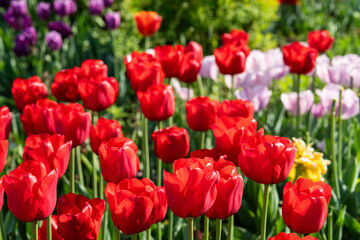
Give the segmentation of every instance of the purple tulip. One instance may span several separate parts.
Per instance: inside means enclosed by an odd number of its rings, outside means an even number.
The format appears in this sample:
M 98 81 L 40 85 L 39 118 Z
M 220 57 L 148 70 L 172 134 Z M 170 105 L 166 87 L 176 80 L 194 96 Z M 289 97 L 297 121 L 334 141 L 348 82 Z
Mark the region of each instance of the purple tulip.
M 46 20 L 50 17 L 51 13 L 51 4 L 49 3 L 44 2 L 40 2 L 37 6 L 37 15 L 39 19 Z
M 9 26 L 17 30 L 25 29 L 31 26 L 32 25 L 30 15 L 28 14 L 26 1 L 22 0 L 14 0 L 10 2 L 10 6 L 7 10 L 3 15 L 4 20 L 9 24 Z
M 34 27 L 30 27 L 26 29 L 16 37 L 15 43 L 15 47 L 13 50 L 16 56 L 25 56 L 31 53 L 31 46 L 35 45 L 36 44 L 37 36 L 36 31 Z
M 89 0 L 89 10 L 91 15 L 100 15 L 104 9 L 104 4 L 103 0 Z
M 48 46 L 51 50 L 58 50 L 62 48 L 62 43 L 63 45 L 61 34 L 56 31 L 49 31 L 51 32 L 47 33 L 45 39 Z
M 210 55 L 203 58 L 201 65 L 200 73 L 201 77 L 205 78 L 209 78 L 216 82 L 217 83 L 219 70 L 215 60 L 215 56 L 214 55 Z
M 338 116 L 339 100 L 338 102 L 341 86 L 332 84 L 326 86 L 321 90 L 316 88 L 316 94 L 319 96 L 320 102 L 324 109 L 324 113 L 331 114 L 333 100 L 337 100 L 335 105 L 336 109 L 336 113 Z M 347 119 L 351 118 L 359 113 L 359 99 L 357 95 L 353 90 L 349 89 L 344 89 L 342 95 L 342 110 L 341 119 Z
M 26 15 L 28 14 L 27 7 L 27 5 L 26 0 L 12 0 L 10 3 L 10 7 L 15 15 L 17 16 L 21 16 Z
M 271 96 L 272 96 L 272 91 L 269 90 L 267 86 L 257 85 L 258 86 L 250 87 L 244 87 L 241 92 L 236 90 L 235 95 L 237 99 L 242 99 L 251 101 L 254 105 L 254 109 L 256 112 L 263 109 L 269 104 Z
M 107 7 L 111 7 L 114 1 L 115 0 L 104 0 L 104 6 Z
M 295 91 L 290 93 L 282 93 L 281 96 L 281 100 L 286 110 L 291 114 L 295 116 L 297 115 L 297 101 L 298 95 Z M 303 115 L 309 111 L 314 101 L 314 97 L 313 93 L 309 90 L 305 90 L 307 91 L 300 92 L 300 115 Z
M 324 114 L 324 108 L 322 104 L 320 103 L 316 104 L 313 104 L 312 108 L 311 109 L 311 113 L 315 118 L 319 118 L 323 116 Z
M 61 35 L 63 39 L 71 37 L 73 34 L 73 33 L 70 26 L 61 21 L 53 21 L 48 23 L 48 28 L 51 32 L 53 30 L 59 32 Z
M 110 12 L 106 14 L 105 17 L 106 28 L 109 30 L 117 29 L 120 25 L 121 18 L 120 17 L 120 12 Z
M 65 16 L 67 16 L 75 13 L 76 11 L 76 3 L 72 0 L 55 0 L 53 3 L 53 7 L 56 14 L 62 17 Z
M 193 89 L 184 87 L 185 88 L 181 87 L 181 86 L 180 82 L 175 78 L 172 78 L 171 80 L 171 84 L 173 87 L 175 91 L 182 100 L 188 100 L 194 97 L 194 93 Z

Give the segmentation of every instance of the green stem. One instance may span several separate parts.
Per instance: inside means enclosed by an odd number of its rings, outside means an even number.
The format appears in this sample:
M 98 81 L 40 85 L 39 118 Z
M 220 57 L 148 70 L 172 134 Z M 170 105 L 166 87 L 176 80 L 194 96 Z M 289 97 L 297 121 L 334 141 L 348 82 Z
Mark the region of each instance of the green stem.
M 296 136 L 299 137 L 300 137 L 300 74 L 297 74 L 297 107 L 296 124 Z
M 234 240 L 234 215 L 233 215 L 229 217 L 228 220 L 228 233 L 227 240 Z
M 235 98 L 235 79 L 234 75 L 232 75 L 231 84 L 231 92 L 232 94 L 231 99 Z
M 150 227 L 147 231 L 146 229 L 146 240 L 151 240 L 151 229 Z
M 80 185 L 84 186 L 84 180 L 82 167 L 81 158 L 81 146 L 79 146 L 75 148 L 76 152 L 76 158 L 77 166 L 78 170 L 79 178 Z
M 32 222 L 32 240 L 38 240 L 38 221 L 36 220 Z
M 109 209 L 107 205 L 105 207 L 105 212 L 103 218 L 103 224 L 101 226 L 103 229 L 102 234 L 103 232 L 102 239 L 106 239 L 107 237 L 107 233 L 108 217 L 108 211 Z
M 161 240 L 162 236 L 161 231 L 161 222 L 158 222 L 157 225 L 157 239 L 160 240 Z
M 150 179 L 150 166 L 149 153 L 148 134 L 148 121 L 144 115 L 143 113 L 142 116 L 142 123 L 143 141 L 143 147 L 144 165 L 144 177 Z
M 195 240 L 198 240 L 199 239 L 200 223 L 201 216 L 199 217 L 194 219 L 195 223 L 195 230 L 194 228 L 195 232 Z
M 119 228 L 118 230 L 115 226 L 114 228 L 114 236 L 115 240 L 120 240 L 120 233 Z
M 174 216 L 173 212 L 169 209 L 169 224 L 168 239 L 171 240 L 173 239 L 173 234 Z M 170 173 L 173 173 L 173 169 L 171 165 L 170 169 Z
M 203 84 L 201 75 L 199 73 L 197 77 L 199 89 L 200 95 L 201 96 L 205 96 L 205 92 Z
M 3 214 L 1 210 L 0 212 L 0 230 L 1 230 L 0 234 L 1 240 L 6 239 L 7 235 L 6 237 L 5 227 L 4 229 Z
M 162 178 L 162 163 L 161 159 L 158 158 L 157 161 L 157 186 L 161 186 Z M 162 123 L 160 120 L 158 123 L 158 130 L 162 129 Z
M 131 239 L 133 240 L 137 240 L 137 234 L 133 234 L 132 236 L 131 234 Z
M 200 145 L 199 149 L 204 149 L 205 147 L 205 142 L 206 132 L 205 131 L 201 131 L 200 140 Z
M 204 238 L 202 239 L 207 240 L 209 239 L 209 218 L 206 216 L 204 216 Z
M 301 233 L 299 234 L 298 234 L 300 238 L 303 238 L 304 236 L 305 235 Z
M 70 159 L 69 162 L 70 178 L 70 192 L 75 193 L 75 150 L 76 152 L 75 148 L 72 148 L 71 153 Z
M 330 117 L 330 124 L 331 128 L 330 133 L 330 141 L 331 157 L 333 164 L 333 172 L 335 179 L 335 193 L 339 200 L 340 196 L 339 178 L 338 173 L 338 168 L 336 156 L 335 143 L 335 121 L 336 115 L 335 110 L 336 100 L 333 100 L 332 109 L 332 111 Z
M 216 219 L 216 240 L 221 240 L 222 222 L 222 220 L 220 219 Z
M 47 240 L 51 240 L 52 239 L 52 235 L 51 220 L 51 214 L 47 217 L 46 221 L 47 227 Z
M 193 227 L 194 227 L 193 224 L 193 218 L 189 217 L 188 219 L 187 217 L 187 222 L 188 236 L 188 240 L 194 240 Z
M 143 47 L 145 47 L 144 51 L 145 51 L 150 48 L 150 36 L 146 36 L 145 39 L 145 46 Z
M 104 180 L 101 174 L 100 174 L 99 189 L 99 197 L 100 199 L 104 199 Z
M 266 238 L 266 227 L 267 219 L 268 205 L 269 193 L 269 189 L 270 185 L 268 184 L 266 185 L 264 185 L 263 205 L 262 213 L 261 226 L 261 240 L 265 240 Z
M 342 177 L 342 121 L 341 117 L 342 113 L 342 89 L 340 89 L 339 95 L 339 99 L 338 116 L 338 137 L 338 152 L 337 150 L 338 156 L 338 168 L 339 178 L 341 181 Z
M 96 162 L 97 160 L 97 156 L 93 151 L 92 153 L 92 162 L 93 172 L 92 176 L 93 192 L 93 198 L 97 198 L 98 196 L 97 175 L 97 166 Z
M 333 210 L 331 209 L 328 215 L 327 223 L 328 231 L 328 240 L 333 240 Z

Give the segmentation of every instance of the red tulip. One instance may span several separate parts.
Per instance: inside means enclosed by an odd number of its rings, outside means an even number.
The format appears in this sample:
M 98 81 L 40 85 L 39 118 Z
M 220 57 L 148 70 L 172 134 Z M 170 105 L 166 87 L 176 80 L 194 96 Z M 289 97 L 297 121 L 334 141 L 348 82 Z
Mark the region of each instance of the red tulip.
M 166 194 L 169 206 L 174 214 L 182 218 L 192 217 L 193 218 L 199 217 L 208 211 L 214 203 L 216 199 L 217 191 L 215 186 L 219 179 L 219 174 L 214 169 L 213 160 L 211 159 L 188 158 L 190 159 L 182 159 L 176 160 L 173 164 L 173 172 L 172 174 L 164 170 L 163 174 Z
M 289 173 L 293 166 L 296 154 L 296 150 L 291 141 L 287 138 L 267 135 L 263 136 L 262 134 L 256 134 L 247 141 L 241 144 L 241 150 L 238 159 L 238 163 L 241 170 L 244 175 L 256 182 L 264 184 L 274 184 L 282 182 L 288 177 Z
M 78 73 L 79 77 L 79 80 L 83 78 L 88 78 L 86 79 L 92 78 L 103 77 L 107 77 L 107 73 L 108 69 L 107 65 L 101 60 L 87 59 L 89 60 L 86 60 L 82 63 Z
M 110 206 L 111 216 L 113 222 L 116 227 L 121 230 L 124 234 L 129 235 L 135 234 L 143 231 L 149 228 L 154 223 L 162 220 L 166 213 L 167 205 L 161 189 L 154 184 L 150 179 L 145 178 L 141 180 L 134 178 L 130 179 L 124 179 L 117 185 L 113 183 L 108 183 L 105 189 L 105 194 Z
M 39 134 L 41 135 L 31 135 L 25 140 L 25 144 L 23 156 L 24 161 L 37 161 L 42 162 L 45 166 L 48 172 L 54 169 L 58 169 L 58 177 L 61 178 L 64 174 L 68 166 L 72 142 L 71 141 L 65 142 L 65 137 L 60 135 Z
M 28 105 L 24 108 L 23 112 L 20 116 L 24 130 L 27 135 L 43 133 L 56 134 L 58 129 L 62 126 L 56 119 L 57 111 L 57 103 L 48 99 L 39 99 L 36 104 Z
M 47 173 L 46 166 L 42 163 L 37 161 L 37 164 L 28 164 L 24 163 L 4 177 L 3 184 L 7 197 L 7 205 L 9 209 L 19 220 L 27 222 L 32 222 L 35 220 L 43 220 L 52 213 L 55 208 L 57 195 L 56 189 L 58 178 L 58 173 L 57 168 Z
M 201 64 L 201 63 L 203 59 L 203 49 L 201 45 L 194 41 L 190 41 L 186 47 L 184 49 L 184 54 L 186 55 L 191 52 L 192 58 L 193 58 Z
M 190 158 L 211 158 L 215 161 L 218 160 L 222 156 L 219 150 L 215 148 L 211 149 L 199 149 L 191 152 L 190 154 Z
M 245 70 L 246 64 L 246 59 L 250 52 L 248 46 L 247 46 L 226 45 L 219 48 L 214 51 L 215 59 L 216 63 L 219 68 L 219 71 L 223 74 L 228 74 L 233 75 L 241 73 Z
M 67 240 L 91 239 L 95 240 L 98 236 L 101 224 L 101 220 L 104 213 L 106 204 L 104 200 L 96 198 L 92 199 L 91 200 L 81 195 L 77 195 L 72 193 L 68 193 L 60 198 L 57 205 L 58 221 L 58 232 L 60 236 Z
M 178 77 L 178 73 L 179 71 L 178 69 L 182 61 L 184 48 L 182 45 L 175 45 L 175 47 L 174 47 L 170 45 L 166 45 L 164 46 L 156 46 L 155 49 L 155 56 L 157 61 L 161 63 L 162 67 L 163 72 L 164 70 L 165 77 L 169 78 L 174 77 Z
M 214 124 L 212 128 L 213 133 L 215 138 L 215 146 L 222 154 L 226 154 L 229 161 L 231 161 L 236 165 L 238 165 L 238 156 L 241 150 L 240 144 L 243 142 L 246 142 L 249 137 L 256 133 L 257 123 L 255 119 L 241 118 L 237 121 L 233 118 L 227 118 L 224 116 L 220 116 Z M 257 134 L 263 135 L 263 129 L 260 129 Z
M 67 105 L 60 103 L 57 108 L 57 117 L 61 123 L 61 129 L 57 130 L 59 134 L 65 135 L 65 141 L 72 141 L 72 146 L 73 148 L 77 146 L 82 144 L 89 136 L 89 132 L 91 124 L 91 117 L 90 113 L 84 111 L 83 107 L 79 104 L 75 103 L 71 103 Z
M 179 67 L 179 73 L 178 77 L 180 81 L 188 83 L 191 83 L 197 80 L 197 76 L 200 71 L 201 67 L 201 61 L 199 62 L 194 56 L 192 52 L 188 52 L 190 53 L 185 54 Z
M 9 143 L 8 140 L 0 140 L 0 172 L 2 171 L 6 163 L 6 160 L 8 151 L 8 147 Z
M 1 210 L 3 205 L 4 199 L 4 194 L 3 179 L 5 177 L 1 177 L 0 180 L 0 212 Z
M 314 31 L 309 33 L 308 36 L 308 43 L 310 47 L 314 48 L 319 52 L 324 52 L 330 49 L 331 48 L 334 41 L 334 38 L 331 37 L 329 32 L 325 30 L 321 31 Z
M 218 172 L 220 176 L 219 182 L 216 184 L 217 194 L 216 199 L 212 207 L 206 212 L 206 216 L 212 219 L 224 219 L 229 217 L 235 214 L 239 210 L 241 205 L 244 186 L 243 179 L 239 173 L 238 175 L 235 165 L 231 162 L 222 158 L 214 163 L 214 170 Z
M 42 99 L 47 98 L 47 90 L 46 85 L 42 82 L 40 78 L 36 76 L 32 76 L 34 77 L 27 79 L 16 78 L 13 82 L 12 87 L 12 94 L 15 101 L 16 107 L 17 107 L 19 111 L 23 111 L 24 107 L 28 104 L 34 104 L 36 103 L 38 99 Z
M 248 45 L 248 42 L 249 38 L 247 33 L 243 30 L 232 29 L 231 33 L 226 33 L 222 34 L 222 44 L 225 45 L 235 45 L 239 46 L 239 45 L 243 46 Z
M 118 184 L 122 179 L 127 178 L 134 178 L 139 170 L 140 163 L 137 154 L 137 146 L 131 139 L 122 137 L 116 137 L 118 138 L 113 138 L 101 144 L 98 149 L 101 166 L 101 172 L 103 177 L 106 182 L 110 182 Z
M 8 139 L 11 128 L 11 123 L 12 115 L 7 106 L 4 106 L 0 108 L 0 140 L 3 139 Z
M 252 119 L 254 114 L 254 106 L 252 102 L 245 100 L 237 99 L 239 100 L 224 100 L 221 104 L 217 114 L 218 114 L 219 118 L 220 116 L 224 116 L 227 118 L 234 118 L 234 120 L 239 120 L 243 118 Z
M 134 14 L 134 18 L 136 22 L 137 28 L 141 35 L 146 36 L 150 36 L 156 33 L 160 27 L 162 21 L 162 17 L 155 12 L 151 11 L 141 11 Z
M 51 230 L 52 240 L 64 240 L 64 238 L 59 235 L 58 230 L 58 221 L 59 223 L 58 217 L 57 215 L 53 215 L 52 217 L 51 215 Z M 47 240 L 47 221 L 43 221 L 42 226 L 39 228 L 38 233 L 39 240 Z
M 162 69 L 161 64 L 157 61 L 155 59 L 151 54 L 146 53 L 132 52 L 130 61 L 129 58 L 125 58 L 126 72 L 128 78 L 129 78 L 132 89 L 136 92 L 139 91 L 145 91 L 149 86 L 159 84 L 163 84 L 164 79 L 165 75 Z
M 211 129 L 213 124 L 215 121 L 217 112 L 221 104 L 216 100 L 212 100 L 208 97 L 197 97 L 187 101 L 185 106 L 186 108 L 187 122 L 190 128 L 195 131 L 206 131 Z
M 152 121 L 162 121 L 167 119 L 173 115 L 175 110 L 175 97 L 173 88 L 169 85 L 152 85 L 144 92 L 138 91 L 137 96 L 140 102 L 141 109 L 146 118 Z
M 189 151 L 189 136 L 187 130 L 184 128 L 173 127 L 169 127 L 164 129 L 161 129 L 152 133 L 152 139 L 154 143 L 154 151 L 156 156 L 166 163 L 171 163 L 180 158 L 186 157 Z
M 121 126 L 119 122 L 115 120 L 100 118 L 97 122 L 95 126 L 91 126 L 90 129 L 90 144 L 93 152 L 97 154 L 98 154 L 98 148 L 102 142 L 106 142 L 108 140 L 112 138 L 119 137 L 123 137 L 122 130 Z
M 78 76 L 80 69 L 76 67 L 73 67 L 75 68 L 62 70 L 55 75 L 54 81 L 51 86 L 51 91 L 54 97 L 59 101 L 72 102 L 76 102 L 80 100 L 81 99 L 78 90 L 78 84 L 79 76 Z
M 285 233 L 283 232 L 278 234 L 274 237 L 271 237 L 267 240 L 318 240 L 318 239 L 311 236 L 307 236 L 302 238 L 297 235 L 298 234 L 292 233 Z
M 284 46 L 282 50 L 283 52 L 283 59 L 285 64 L 289 66 L 290 70 L 291 73 L 302 74 L 306 74 L 310 72 L 314 69 L 316 60 L 318 54 L 317 50 L 311 47 L 308 47 L 303 45 L 298 42 L 295 42 L 288 45 Z
M 323 182 L 314 182 L 308 179 L 299 178 L 294 185 L 290 182 L 286 183 L 283 193 L 282 215 L 285 223 L 290 229 L 297 233 L 308 234 L 318 232 L 322 227 L 327 217 L 328 210 L 328 206 L 331 196 L 331 187 L 327 184 Z

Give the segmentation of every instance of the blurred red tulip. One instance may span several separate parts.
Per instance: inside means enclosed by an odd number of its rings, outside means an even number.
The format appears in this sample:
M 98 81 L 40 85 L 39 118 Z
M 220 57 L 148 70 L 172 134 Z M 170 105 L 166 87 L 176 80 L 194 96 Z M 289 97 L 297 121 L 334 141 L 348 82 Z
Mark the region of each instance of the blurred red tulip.
M 213 124 L 215 121 L 217 112 L 220 106 L 220 102 L 216 100 L 212 100 L 208 97 L 203 97 L 199 96 L 201 97 L 194 98 L 186 102 L 186 108 L 187 122 L 190 128 L 195 131 L 207 131 L 211 129 Z
M 72 102 L 76 102 L 80 100 L 81 99 L 78 90 L 78 82 L 79 78 L 78 76 L 80 69 L 76 67 L 73 67 L 75 68 L 62 70 L 55 75 L 54 81 L 51 86 L 51 92 L 54 97 L 59 101 Z
M 174 214 L 182 218 L 192 217 L 193 218 L 199 217 L 209 210 L 216 200 L 217 191 L 215 186 L 219 179 L 219 173 L 215 171 L 213 165 L 214 161 L 211 159 L 187 158 L 189 159 L 182 159 L 176 160 L 173 164 L 173 172 L 172 174 L 164 170 L 163 174 L 166 194 L 169 206 L 169 207 Z
M 57 133 L 57 129 L 61 128 L 61 123 L 56 120 L 57 110 L 57 103 L 48 99 L 39 99 L 36 104 L 28 105 L 24 108 L 23 112 L 20 116 L 21 120 L 24 130 L 27 135 L 43 133 L 55 134 Z
M 8 139 L 11 128 L 11 123 L 12 115 L 7 106 L 4 106 L 0 108 L 0 140 L 3 139 Z
M 106 204 L 104 200 L 96 198 L 92 199 L 91 200 L 81 195 L 77 195 L 72 193 L 68 193 L 60 198 L 57 205 L 58 221 L 58 232 L 60 236 L 67 240 L 74 240 L 87 239 L 96 240 L 98 236 L 101 224 L 101 220 L 104 213 Z
M 279 0 L 279 3 L 282 4 L 296 5 L 300 3 L 302 1 L 300 0 Z
M 156 33 L 160 27 L 162 21 L 162 17 L 155 12 L 151 11 L 141 11 L 134 14 L 134 18 L 136 22 L 137 28 L 141 35 L 146 36 L 150 36 Z
M 198 43 L 194 41 L 190 41 L 186 47 L 184 49 L 184 55 L 188 55 L 186 54 L 191 53 L 192 58 L 194 59 L 201 64 L 201 63 L 203 59 L 203 50 L 202 46 Z
M 154 184 L 150 179 L 145 178 L 141 180 L 134 178 L 130 179 L 124 179 L 117 185 L 113 183 L 108 183 L 105 189 L 105 194 L 110 206 L 111 216 L 113 222 L 116 227 L 121 230 L 124 234 L 129 235 L 135 234 L 143 231 L 149 228 L 154 223 L 162 220 L 166 214 L 167 204 L 161 189 Z
M 88 59 L 83 62 L 82 63 L 78 73 L 79 80 L 83 78 L 90 79 L 88 78 L 107 77 L 108 68 L 106 64 L 101 60 Z
M 175 97 L 173 88 L 169 85 L 152 85 L 144 92 L 138 91 L 137 96 L 140 102 L 141 109 L 146 118 L 152 121 L 162 121 L 167 119 L 173 115 L 175 110 Z
M 262 134 L 256 134 L 251 137 L 245 142 L 241 144 L 241 150 L 237 160 L 242 173 L 247 177 L 258 183 L 267 184 L 276 184 L 282 182 L 288 177 L 289 173 L 293 166 L 296 154 L 296 150 L 291 141 L 287 138 L 267 135 L 263 136 Z
M 206 216 L 211 219 L 224 219 L 229 217 L 235 214 L 239 210 L 241 205 L 244 186 L 243 179 L 239 173 L 238 175 L 235 165 L 231 162 L 222 158 L 214 163 L 214 170 L 218 172 L 220 176 L 219 182 L 216 184 L 217 194 L 216 199 L 212 207 L 206 212 Z
M 42 99 L 47 98 L 47 90 L 46 85 L 42 82 L 40 78 L 36 76 L 34 76 L 28 79 L 26 79 L 17 78 L 13 81 L 12 88 L 12 93 L 16 106 L 17 107 L 19 111 L 23 111 L 24 107 L 28 104 L 34 104 L 36 103 L 38 99 Z
M 290 70 L 291 73 L 302 74 L 306 74 L 310 72 L 314 69 L 316 61 L 318 54 L 317 50 L 311 47 L 308 47 L 303 45 L 298 42 L 294 42 L 283 47 L 282 52 L 283 50 L 283 59 L 285 64 L 289 66 Z
M 310 236 L 306 236 L 302 238 L 297 235 L 298 234 L 292 233 L 285 233 L 283 232 L 278 234 L 274 237 L 270 237 L 268 240 L 318 240 L 317 238 Z
M 64 240 L 64 238 L 59 235 L 58 230 L 58 221 L 59 223 L 58 217 L 57 215 L 53 215 L 52 217 L 51 215 L 51 232 L 52 240 Z M 39 228 L 38 233 L 39 240 L 47 240 L 47 221 L 43 221 L 42 226 Z
M 174 47 L 170 45 L 166 45 L 164 46 L 156 46 L 155 49 L 155 56 L 157 61 L 161 63 L 163 72 L 164 72 L 166 78 L 178 77 L 179 73 L 178 69 L 182 61 L 184 48 L 182 45 L 175 45 L 175 47 Z
M 165 75 L 162 69 L 162 65 L 150 54 L 146 53 L 133 52 L 130 57 L 125 58 L 126 72 L 128 78 L 129 78 L 132 89 L 136 92 L 139 91 L 145 91 L 149 86 L 159 84 L 163 84 L 164 79 Z
M 61 127 L 58 131 L 59 134 L 65 135 L 65 141 L 72 141 L 72 146 L 73 148 L 77 146 L 82 144 L 89 136 L 89 132 L 91 124 L 91 117 L 90 113 L 84 111 L 82 105 L 75 103 L 71 103 L 67 105 L 60 103 L 57 107 L 57 118 L 61 123 Z
M 97 154 L 98 154 L 98 149 L 101 143 L 105 142 L 112 138 L 119 137 L 123 137 L 122 130 L 121 126 L 119 122 L 115 120 L 102 118 L 99 118 L 95 126 L 91 126 L 90 129 L 90 144 L 93 152 Z
M 171 163 L 178 159 L 186 157 L 189 151 L 190 146 L 189 145 L 189 136 L 187 130 L 184 128 L 179 128 L 175 126 L 174 127 L 170 127 L 156 131 L 152 133 L 152 139 L 154 143 L 154 151 L 156 156 L 166 163 Z
M 249 38 L 247 33 L 243 30 L 232 29 L 231 33 L 226 33 L 222 34 L 222 44 L 225 45 L 234 45 L 238 46 L 241 45 L 241 46 L 248 45 Z
M 331 196 L 332 191 L 330 186 L 323 182 L 314 182 L 308 179 L 299 178 L 294 185 L 290 182 L 287 182 L 284 188 L 283 195 L 282 215 L 285 223 L 291 230 L 298 233 L 307 234 L 318 232 L 322 227 L 327 217 L 328 210 L 328 206 Z
M 8 148 L 9 144 L 8 140 L 0 140 L 0 172 L 2 171 L 6 163 L 7 153 L 8 155 Z
M 331 48 L 334 41 L 334 38 L 331 37 L 329 32 L 325 30 L 321 30 L 323 31 L 314 31 L 309 33 L 308 36 L 308 43 L 310 47 L 314 48 L 319 52 L 324 52 L 330 49 Z
M 179 73 L 178 77 L 180 81 L 188 83 L 196 82 L 198 74 L 200 72 L 201 66 L 201 60 L 200 62 L 192 55 L 194 54 L 190 52 L 186 54 L 185 54 L 179 67 Z
M 65 173 L 68 166 L 72 142 L 71 141 L 65 142 L 65 137 L 57 134 L 52 136 L 48 134 L 40 134 L 38 135 L 31 135 L 25 140 L 25 144 L 23 156 L 23 161 L 37 161 L 41 162 L 45 165 L 48 172 L 56 168 L 58 171 L 58 178 L 61 178 Z
M 222 46 L 214 51 L 214 54 L 216 63 L 219 68 L 220 73 L 233 75 L 238 74 L 244 72 L 246 65 L 246 59 L 250 52 L 249 48 L 245 45 L 241 46 L 229 45 L 224 45 L 226 46 Z
M 101 172 L 103 177 L 106 182 L 111 182 L 117 184 L 124 178 L 134 178 L 139 170 L 140 164 L 139 159 L 137 155 L 137 146 L 131 139 L 123 137 L 116 137 L 118 138 L 113 138 L 101 144 L 98 149 L 101 166 Z
M 56 187 L 57 189 L 58 173 L 57 168 L 47 173 L 46 166 L 42 163 L 37 161 L 37 164 L 28 164 L 24 163 L 4 177 L 3 180 L 3 184 L 7 197 L 7 205 L 10 211 L 20 220 L 26 222 L 32 222 L 36 220 L 43 220 L 51 214 L 55 208 L 57 196 Z

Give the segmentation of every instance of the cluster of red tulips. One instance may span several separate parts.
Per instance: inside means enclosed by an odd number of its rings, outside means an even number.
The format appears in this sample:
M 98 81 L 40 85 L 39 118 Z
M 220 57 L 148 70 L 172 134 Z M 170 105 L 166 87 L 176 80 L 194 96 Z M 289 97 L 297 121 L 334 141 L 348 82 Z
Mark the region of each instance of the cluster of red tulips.
M 169 119 L 175 112 L 175 95 L 171 86 L 163 84 L 165 78 L 176 77 L 185 82 L 193 82 L 197 80 L 203 56 L 202 47 L 194 41 L 185 46 L 157 46 L 154 54 L 134 52 L 125 59 L 126 70 L 132 89 L 136 92 L 143 115 L 143 143 L 142 150 L 144 179 L 136 179 L 140 166 L 136 144 L 130 139 L 123 136 L 120 124 L 116 120 L 97 118 L 98 114 L 115 103 L 119 89 L 117 80 L 107 76 L 107 66 L 100 60 L 87 60 L 79 67 L 58 72 L 51 86 L 52 95 L 59 101 L 71 103 L 58 103 L 47 98 L 47 88 L 40 78 L 14 79 L 12 92 L 27 137 L 24 147 L 22 164 L 0 179 L 0 195 L 6 192 L 8 209 L 20 220 L 34 223 L 36 235 L 37 221 L 47 220 L 49 224 L 43 224 L 39 231 L 39 238 L 44 240 L 51 230 L 53 239 L 97 239 L 101 225 L 101 220 L 106 208 L 105 195 L 110 208 L 113 224 L 125 234 L 135 236 L 157 222 L 158 233 L 157 237 L 161 238 L 161 223 L 170 207 L 168 239 L 172 239 L 172 213 L 188 220 L 189 239 L 193 238 L 193 218 L 204 217 L 204 239 L 209 239 L 209 219 L 217 219 L 216 239 L 221 239 L 221 220 L 229 218 L 228 235 L 233 236 L 233 216 L 240 209 L 244 187 L 244 182 L 237 167 L 248 178 L 264 186 L 263 214 L 261 228 L 261 239 L 266 237 L 266 216 L 270 185 L 282 182 L 287 178 L 293 165 L 296 152 L 292 142 L 287 138 L 265 135 L 263 128 L 257 129 L 253 104 L 244 100 L 225 100 L 221 102 L 202 96 L 188 100 L 185 105 L 188 125 L 191 130 L 201 132 L 199 149 L 190 153 L 188 130 L 176 126 L 162 127 L 162 121 Z M 285 224 L 297 234 L 310 234 L 319 231 L 326 220 L 331 193 L 331 187 L 325 183 L 300 178 L 294 184 L 287 182 L 283 192 L 282 214 Z M 223 34 L 223 46 L 215 50 L 214 54 L 221 73 L 234 75 L 243 72 L 249 51 L 247 34 L 243 31 L 234 30 L 229 34 Z M 94 199 L 75 194 L 75 159 L 81 154 L 78 146 L 83 145 L 89 137 L 94 156 L 93 177 Z M 0 170 L 4 167 L 7 153 L 11 119 L 12 115 L 7 107 L 1 107 L 0 112 Z M 151 136 L 154 143 L 154 151 L 158 159 L 156 184 L 151 180 L 147 120 L 159 122 L 159 127 Z M 57 200 L 57 182 L 68 170 L 70 178 L 70 192 Z M 316 52 L 296 55 L 305 56 L 293 64 L 300 68 L 291 68 L 294 73 L 305 73 Z M 99 156 L 102 177 L 107 183 L 105 190 L 100 183 L 99 199 L 97 197 L 96 155 Z M 211 129 L 215 139 L 215 149 L 204 149 L 205 133 Z M 281 233 L 270 240 L 301 239 L 294 234 Z M 291 51 L 303 51 L 295 44 L 284 57 L 293 56 Z M 162 171 L 162 162 L 172 165 L 172 171 Z M 84 108 L 93 111 L 93 117 Z M 51 216 L 56 207 L 57 215 Z M 0 196 L 0 207 L 4 197 Z M 316 239 L 309 236 L 302 239 Z M 82 100 L 82 105 L 76 102 Z

